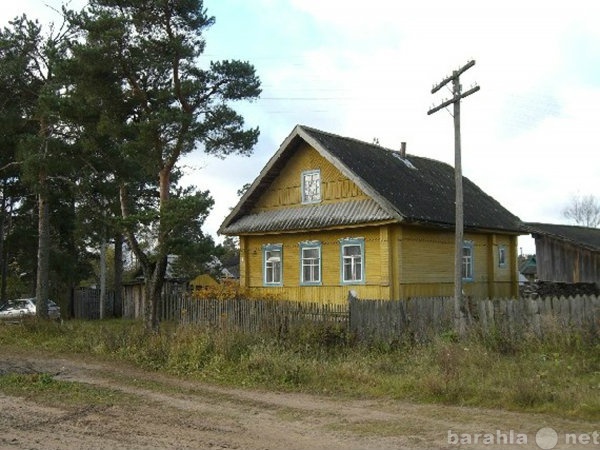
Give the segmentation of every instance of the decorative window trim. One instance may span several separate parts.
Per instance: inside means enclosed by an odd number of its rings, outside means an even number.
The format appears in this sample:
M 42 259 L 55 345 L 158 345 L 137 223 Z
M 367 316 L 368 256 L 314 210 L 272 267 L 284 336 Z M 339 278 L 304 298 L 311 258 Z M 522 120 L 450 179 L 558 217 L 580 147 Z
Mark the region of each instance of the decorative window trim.
M 474 245 L 473 241 L 463 241 L 463 246 L 462 267 L 461 271 L 462 273 L 463 281 L 474 281 Z M 465 255 L 465 250 L 469 249 L 469 255 Z
M 262 268 L 263 286 L 283 286 L 283 244 L 267 244 L 263 246 L 262 251 L 263 259 L 262 264 Z M 273 264 L 277 261 L 269 261 L 267 253 L 270 252 L 277 252 L 278 250 L 280 254 L 279 258 L 278 271 L 278 276 L 279 280 L 277 280 L 276 273 L 277 265 L 269 267 L 269 263 Z M 268 271 L 273 269 L 272 281 L 268 281 Z
M 498 246 L 498 266 L 501 268 L 505 268 L 507 265 L 507 246 L 502 244 Z
M 340 281 L 342 285 L 365 284 L 365 242 L 364 238 L 345 238 L 340 240 Z M 352 256 L 346 256 L 344 253 L 345 247 L 360 247 L 360 278 L 352 279 L 345 279 L 345 264 L 349 258 L 351 266 L 352 268 L 355 264 L 355 258 Z M 352 272 L 356 274 L 356 272 L 353 267 Z
M 320 203 L 322 198 L 321 179 L 321 174 L 320 169 L 313 170 L 303 171 L 301 175 L 301 204 L 307 204 Z M 316 183 L 316 193 L 312 194 L 314 196 L 310 198 L 306 191 L 306 182 L 308 177 L 314 177 L 316 174 L 317 180 L 310 180 Z
M 322 285 L 322 246 L 320 241 L 306 241 L 299 244 L 300 250 L 300 285 L 306 286 Z M 304 257 L 304 252 L 308 250 L 315 250 L 315 248 L 318 252 L 316 263 L 312 261 L 314 258 Z M 309 267 L 313 267 L 311 274 L 316 275 L 316 279 L 312 280 L 305 280 L 305 268 Z M 314 271 L 316 268 L 316 274 Z

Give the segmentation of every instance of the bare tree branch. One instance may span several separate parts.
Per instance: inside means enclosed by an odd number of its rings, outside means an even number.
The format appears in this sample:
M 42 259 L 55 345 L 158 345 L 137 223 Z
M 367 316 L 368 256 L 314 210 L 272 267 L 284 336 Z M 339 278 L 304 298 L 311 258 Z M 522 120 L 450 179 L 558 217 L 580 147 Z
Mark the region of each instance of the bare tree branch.
M 563 216 L 568 219 L 572 220 L 579 225 L 594 228 L 600 226 L 600 200 L 591 194 L 584 196 L 578 194 L 573 196 L 570 202 L 563 210 Z

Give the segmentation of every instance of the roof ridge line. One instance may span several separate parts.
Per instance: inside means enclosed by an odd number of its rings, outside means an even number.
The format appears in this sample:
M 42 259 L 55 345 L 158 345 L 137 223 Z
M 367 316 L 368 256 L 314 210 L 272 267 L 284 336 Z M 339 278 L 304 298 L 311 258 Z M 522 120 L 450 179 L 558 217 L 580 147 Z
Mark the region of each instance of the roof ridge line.
M 299 124 L 298 126 L 308 131 L 313 131 L 334 137 L 362 144 L 363 145 L 367 145 L 374 148 L 391 152 L 398 152 L 400 151 L 387 147 L 385 147 L 379 144 L 370 143 L 366 141 L 356 138 L 345 136 L 338 134 L 321 130 L 316 128 L 304 125 Z
M 375 149 L 386 151 L 390 152 L 397 155 L 400 151 L 389 147 L 383 146 L 379 144 L 370 143 L 366 141 L 360 139 L 347 136 L 322 130 L 308 125 L 299 124 L 296 126 L 308 131 L 314 131 L 326 135 L 345 140 L 350 141 L 364 145 L 367 145 Z M 436 159 L 432 157 L 419 155 L 410 153 L 406 153 L 405 158 L 411 157 L 431 161 L 438 163 L 445 164 L 451 167 L 454 167 L 450 163 Z

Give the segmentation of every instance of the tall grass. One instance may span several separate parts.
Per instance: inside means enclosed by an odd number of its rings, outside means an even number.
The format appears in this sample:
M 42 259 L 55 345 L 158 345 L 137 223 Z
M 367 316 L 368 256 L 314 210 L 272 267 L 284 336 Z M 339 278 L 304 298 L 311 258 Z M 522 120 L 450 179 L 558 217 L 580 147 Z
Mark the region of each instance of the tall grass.
M 118 320 L 90 322 L 70 321 L 60 325 L 34 321 L 12 326 L 0 326 L 0 345 L 13 351 L 42 350 L 48 352 L 90 354 L 122 359 L 144 368 L 231 385 L 271 388 L 356 397 L 381 397 L 414 401 L 541 412 L 567 417 L 600 420 L 600 344 L 594 339 L 570 334 L 558 329 L 542 341 L 534 336 L 525 335 L 516 340 L 501 333 L 473 333 L 470 337 L 458 340 L 452 333 L 436 337 L 425 343 L 374 343 L 367 345 L 357 342 L 343 327 L 319 324 L 307 324 L 291 329 L 285 334 L 250 334 L 165 324 L 160 334 L 147 334 L 140 323 Z

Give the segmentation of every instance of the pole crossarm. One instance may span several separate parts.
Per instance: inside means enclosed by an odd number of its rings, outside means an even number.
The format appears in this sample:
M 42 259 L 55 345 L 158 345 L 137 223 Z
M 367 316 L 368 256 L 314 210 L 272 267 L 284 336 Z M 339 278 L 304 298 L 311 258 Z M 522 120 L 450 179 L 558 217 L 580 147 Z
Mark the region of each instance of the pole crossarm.
M 433 94 L 435 93 L 449 82 L 457 78 L 463 73 L 467 70 L 475 65 L 475 60 L 471 60 L 461 68 L 453 72 L 452 74 L 437 85 L 432 88 L 431 93 Z
M 451 99 L 445 101 L 439 105 L 431 109 L 427 113 L 427 115 L 430 115 L 468 96 L 480 90 L 480 86 L 476 86 L 458 96 L 456 96 Z

